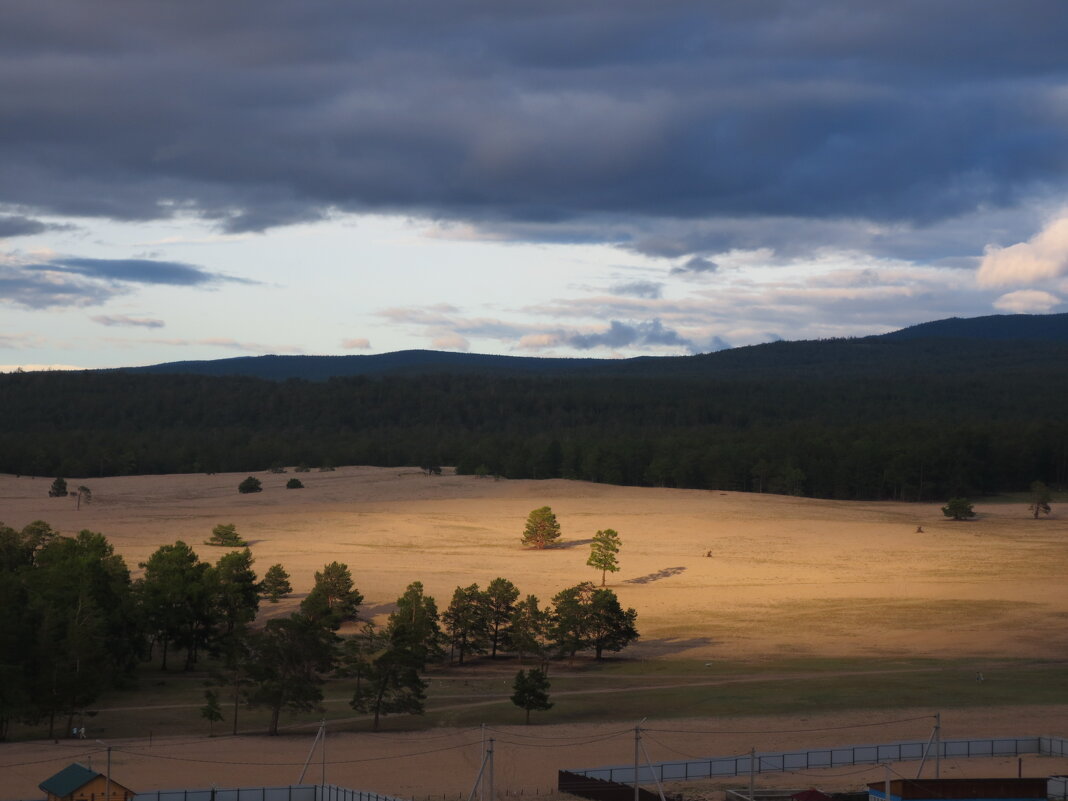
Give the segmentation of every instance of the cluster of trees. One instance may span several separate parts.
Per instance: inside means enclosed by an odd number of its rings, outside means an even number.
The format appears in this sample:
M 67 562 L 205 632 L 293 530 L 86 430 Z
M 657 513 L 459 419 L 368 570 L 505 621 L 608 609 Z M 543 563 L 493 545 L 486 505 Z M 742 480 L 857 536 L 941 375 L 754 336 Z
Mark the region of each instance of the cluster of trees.
M 235 639 L 242 636 L 256 616 L 261 592 L 279 597 L 289 591 L 287 574 L 279 564 L 270 569 L 275 583 L 258 582 L 249 548 L 224 553 L 214 564 L 203 562 L 184 541 L 161 547 L 142 564 L 143 576 L 134 582 L 125 563 L 102 534 L 84 530 L 74 537 L 60 535 L 46 523 L 38 520 L 19 530 L 0 524 L 0 666 L 0 739 L 13 720 L 46 721 L 52 737 L 60 718 L 66 716 L 68 729 L 75 713 L 86 708 L 105 689 L 130 685 L 138 663 L 159 658 L 162 669 L 168 668 L 174 650 L 180 651 L 185 669 L 192 668 L 206 653 L 217 658 L 233 653 Z M 218 526 L 215 533 L 234 533 L 231 526 Z
M 823 370 L 744 371 L 742 363 L 723 375 L 605 376 L 434 375 L 275 382 L 252 378 L 110 373 L 30 373 L 0 376 L 0 471 L 30 475 L 90 476 L 139 473 L 256 471 L 277 464 L 455 465 L 460 472 L 514 478 L 569 478 L 621 484 L 800 494 L 825 498 L 928 500 L 1025 490 L 1035 478 L 1051 486 L 1068 485 L 1068 424 L 1062 412 L 1068 374 L 1037 365 L 968 373 L 949 369 L 944 362 L 924 359 L 932 367 L 912 374 L 890 371 L 846 376 Z
M 136 580 L 102 534 L 86 531 L 68 538 L 39 520 L 18 531 L 0 524 L 0 707 L 0 739 L 4 738 L 12 721 L 47 722 L 51 737 L 64 715 L 68 731 L 75 715 L 89 707 L 104 689 L 131 685 L 138 663 L 157 661 L 165 671 L 179 655 L 183 669 L 208 668 L 215 688 L 207 691 L 202 715 L 213 724 L 223 718 L 222 701 L 231 705 L 235 733 L 241 706 L 266 707 L 270 712 L 270 733 L 277 733 L 281 711 L 313 709 L 322 699 L 322 686 L 329 677 L 356 677 L 356 688 L 350 703 L 355 710 L 373 714 L 376 728 L 383 714 L 422 712 L 426 686 L 422 676 L 428 665 L 488 653 L 494 657 L 505 651 L 542 660 L 591 650 L 599 660 L 605 651 L 618 651 L 638 637 L 635 610 L 622 608 L 614 593 L 587 582 L 562 590 L 545 609 L 533 594 L 521 600 L 519 590 L 507 579 L 495 578 L 483 591 L 476 585 L 457 589 L 443 614 L 419 582 L 410 583 L 383 627 L 360 619 L 361 596 L 347 566 L 337 561 L 324 566 L 296 613 L 253 626 L 261 599 L 275 601 L 292 590 L 284 567 L 274 564 L 259 581 L 249 547 L 227 551 L 215 563 L 205 562 L 183 541 L 159 547 L 141 566 L 143 575 Z M 521 694 L 524 709 L 545 709 L 547 682 L 526 672 Z M 240 539 L 233 524 L 219 524 L 209 543 L 229 546 Z M 355 633 L 337 634 L 345 623 L 355 624 Z
M 605 651 L 617 652 L 637 638 L 635 609 L 623 609 L 614 591 L 585 582 L 562 590 L 551 599 L 551 606 L 542 608 L 536 595 L 527 595 L 520 601 L 520 590 L 509 580 L 497 577 L 482 591 L 477 584 L 456 588 L 450 603 L 442 617 L 450 661 L 463 664 L 467 656 L 487 653 L 495 659 L 500 651 L 514 652 L 520 661 L 529 656 L 545 661 L 550 655 L 565 656 L 571 660 L 580 651 L 592 650 L 596 659 L 600 661 Z

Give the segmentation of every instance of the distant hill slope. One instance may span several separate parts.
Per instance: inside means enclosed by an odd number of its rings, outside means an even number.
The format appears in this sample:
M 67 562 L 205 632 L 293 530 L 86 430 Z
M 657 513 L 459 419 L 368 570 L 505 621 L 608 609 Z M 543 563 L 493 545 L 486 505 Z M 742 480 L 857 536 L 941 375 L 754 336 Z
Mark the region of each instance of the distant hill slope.
M 995 315 L 973 318 L 952 318 L 919 324 L 877 337 L 888 340 L 900 340 L 926 338 L 954 338 L 984 340 L 1022 340 L 1068 342 L 1068 313 L 1044 315 Z
M 289 356 L 270 355 L 213 360 L 172 362 L 142 367 L 122 368 L 124 372 L 163 374 L 180 374 L 241 376 L 283 380 L 294 378 L 319 381 L 334 377 L 395 374 L 404 375 L 446 373 L 457 374 L 485 372 L 523 374 L 548 372 L 558 374 L 587 371 L 612 360 L 519 357 L 424 350 L 408 350 L 371 355 L 325 356 L 321 355 Z
M 837 375 L 849 371 L 868 372 L 895 369 L 911 372 L 922 368 L 920 362 L 950 360 L 958 364 L 977 358 L 991 364 L 1018 365 L 1020 359 L 1041 361 L 1064 354 L 1063 345 L 1068 344 L 1068 313 L 1052 315 L 996 315 L 974 318 L 953 318 L 920 324 L 886 334 L 859 338 L 769 343 L 692 356 L 617 359 L 521 357 L 422 350 L 411 350 L 373 355 L 319 356 L 265 356 L 165 363 L 142 367 L 122 368 L 124 372 L 138 373 L 252 377 L 273 380 L 299 379 L 321 381 L 336 377 L 358 376 L 464 374 L 585 376 L 720 377 L 807 373 L 817 372 Z M 1042 348 L 1020 348 L 1020 342 L 1047 343 Z

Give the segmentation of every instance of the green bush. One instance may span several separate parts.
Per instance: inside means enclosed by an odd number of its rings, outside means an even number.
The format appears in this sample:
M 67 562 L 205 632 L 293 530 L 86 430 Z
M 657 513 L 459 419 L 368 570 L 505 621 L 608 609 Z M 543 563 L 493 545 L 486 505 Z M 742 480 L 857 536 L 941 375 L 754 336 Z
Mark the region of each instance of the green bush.
M 260 481 L 256 477 L 249 476 L 239 484 L 238 491 L 244 494 L 253 493 L 262 491 L 262 486 Z

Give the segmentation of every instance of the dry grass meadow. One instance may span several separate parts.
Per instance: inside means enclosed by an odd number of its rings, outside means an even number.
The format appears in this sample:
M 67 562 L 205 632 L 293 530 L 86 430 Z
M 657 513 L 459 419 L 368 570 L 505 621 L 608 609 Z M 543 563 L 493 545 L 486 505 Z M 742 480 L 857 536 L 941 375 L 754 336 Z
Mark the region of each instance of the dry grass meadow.
M 930 692 L 911 705 L 906 684 L 940 683 L 932 693 L 954 699 L 942 716 L 947 736 L 1065 734 L 1059 683 L 1036 697 L 1027 677 L 1047 683 L 1061 671 L 1068 648 L 1068 524 L 1055 503 L 1053 519 L 1031 520 L 1024 502 L 975 504 L 980 518 L 963 524 L 947 521 L 936 504 L 848 503 L 752 494 L 618 487 L 563 481 L 498 481 L 451 475 L 427 478 L 415 469 L 350 468 L 301 474 L 304 490 L 284 490 L 289 475 L 261 474 L 263 493 L 238 495 L 239 475 L 140 476 L 87 480 L 94 502 L 76 511 L 72 499 L 47 498 L 48 480 L 0 475 L 0 520 L 16 528 L 41 518 L 68 535 L 84 528 L 104 533 L 133 569 L 160 545 L 185 539 L 205 561 L 218 559 L 218 550 L 202 544 L 216 523 L 234 523 L 253 550 L 259 572 L 280 561 L 292 575 L 295 595 L 278 605 L 264 604 L 263 616 L 289 613 L 311 586 L 314 571 L 334 559 L 347 563 L 365 600 L 364 613 L 382 621 L 407 583 L 418 579 L 444 608 L 455 587 L 504 576 L 544 601 L 571 583 L 600 578 L 585 564 L 589 539 L 597 529 L 614 528 L 622 535 L 621 571 L 609 579 L 622 602 L 637 609 L 641 640 L 603 673 L 587 668 L 569 679 L 563 667 L 553 689 L 569 693 L 534 727 L 494 724 L 498 792 L 545 791 L 555 783 L 555 768 L 628 763 L 633 753 L 633 719 L 649 714 L 647 747 L 653 759 L 678 759 L 792 747 L 928 738 L 935 709 Z M 150 696 L 104 698 L 93 727 L 113 745 L 114 776 L 135 789 L 295 783 L 311 744 L 314 725 L 277 738 L 173 736 L 166 721 L 178 715 L 196 719 L 196 706 Z M 429 729 L 381 734 L 353 730 L 329 736 L 325 778 L 332 783 L 417 798 L 467 795 L 479 766 L 482 736 L 474 708 L 427 718 Z M 37 783 L 76 757 L 102 768 L 102 746 L 65 740 L 0 744 L 0 798 L 35 797 Z M 499 699 L 513 665 L 497 674 L 446 674 L 433 680 L 453 688 L 436 699 L 441 710 Z M 524 551 L 518 541 L 528 511 L 549 504 L 563 528 L 563 544 L 547 551 Z M 760 779 L 762 784 L 853 786 L 882 777 L 882 769 Z M 152 736 L 115 736 L 107 728 L 125 706 L 140 704 L 159 720 Z M 821 712 L 818 698 L 855 690 L 848 676 L 867 672 L 867 700 Z M 942 775 L 1015 774 L 1019 765 L 1006 763 L 947 763 Z M 987 705 L 979 695 L 1002 677 L 1001 692 L 1042 700 L 1031 705 Z M 744 713 L 746 672 L 760 677 L 764 703 L 756 716 Z M 656 708 L 681 692 L 694 715 L 657 720 Z M 1061 761 L 1028 756 L 1025 772 L 1040 775 L 1068 770 Z M 879 669 L 894 672 L 894 694 L 880 697 Z M 307 778 L 321 780 L 321 753 L 317 752 Z M 805 694 L 816 700 L 802 711 L 792 701 Z M 770 696 L 783 699 L 782 715 L 767 705 Z M 721 704 L 732 692 L 742 699 L 736 708 Z M 582 710 L 596 710 L 595 722 L 582 722 Z M 989 679 L 981 686 L 973 681 L 978 669 Z

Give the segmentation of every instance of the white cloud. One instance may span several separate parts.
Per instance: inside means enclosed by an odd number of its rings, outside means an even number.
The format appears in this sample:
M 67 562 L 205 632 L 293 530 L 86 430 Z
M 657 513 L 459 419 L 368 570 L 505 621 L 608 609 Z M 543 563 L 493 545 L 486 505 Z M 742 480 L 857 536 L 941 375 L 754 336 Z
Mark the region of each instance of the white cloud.
M 978 273 L 979 285 L 985 287 L 1025 284 L 1058 277 L 1068 274 L 1068 216 L 1063 216 L 1050 223 L 1030 240 L 1003 248 L 992 245 L 987 245 Z
M 1001 296 L 993 303 L 994 307 L 1000 310 L 1015 313 L 1045 313 L 1061 303 L 1060 298 L 1048 292 L 1036 290 L 1018 290 Z
M 371 348 L 369 339 L 365 338 L 351 338 L 342 340 L 341 345 L 342 349 L 352 350 L 356 349 L 361 350 L 366 350 Z
M 433 340 L 433 347 L 442 350 L 449 350 L 470 351 L 470 342 L 464 337 L 455 333 L 451 333 L 439 336 Z

